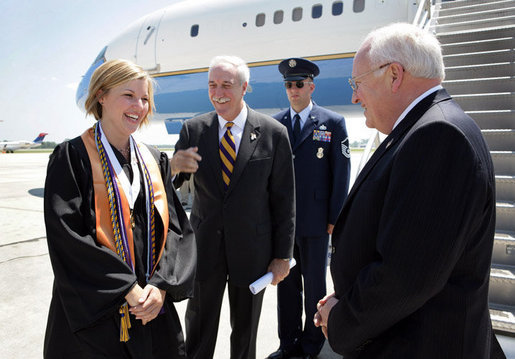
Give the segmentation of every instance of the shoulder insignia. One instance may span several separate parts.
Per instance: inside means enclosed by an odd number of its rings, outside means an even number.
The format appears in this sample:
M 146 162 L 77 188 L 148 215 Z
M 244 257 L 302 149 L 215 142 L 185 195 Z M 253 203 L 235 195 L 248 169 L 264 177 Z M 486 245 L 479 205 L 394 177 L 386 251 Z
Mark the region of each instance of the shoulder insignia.
M 351 155 L 349 141 L 348 137 L 341 141 L 341 147 L 342 155 L 350 159 Z

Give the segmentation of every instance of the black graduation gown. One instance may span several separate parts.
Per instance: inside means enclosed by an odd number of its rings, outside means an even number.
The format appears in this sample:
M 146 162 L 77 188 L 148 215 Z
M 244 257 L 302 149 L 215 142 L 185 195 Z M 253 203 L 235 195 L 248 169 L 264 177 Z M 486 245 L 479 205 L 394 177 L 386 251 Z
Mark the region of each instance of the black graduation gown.
M 164 251 L 156 270 L 148 283 L 166 291 L 164 312 L 145 326 L 131 314 L 130 341 L 120 342 L 120 321 L 119 308 L 125 301 L 124 297 L 137 281 L 141 287 L 145 287 L 146 255 L 146 234 L 147 222 L 143 181 L 134 208 L 135 229 L 133 234 L 136 268 L 135 273 L 111 250 L 96 243 L 96 219 L 90 160 L 81 138 L 77 137 L 56 147 L 49 161 L 45 186 L 44 209 L 49 254 L 55 276 L 44 346 L 44 358 L 185 358 L 183 334 L 178 316 L 173 303 L 192 296 L 196 262 L 196 249 L 194 236 L 186 215 L 176 195 L 172 184 L 168 158 L 165 154 L 149 147 L 159 166 L 167 194 L 169 215 L 169 228 Z M 160 248 L 163 227 L 156 210 L 156 248 Z M 116 150 L 114 150 L 124 170 L 132 181 L 132 168 Z

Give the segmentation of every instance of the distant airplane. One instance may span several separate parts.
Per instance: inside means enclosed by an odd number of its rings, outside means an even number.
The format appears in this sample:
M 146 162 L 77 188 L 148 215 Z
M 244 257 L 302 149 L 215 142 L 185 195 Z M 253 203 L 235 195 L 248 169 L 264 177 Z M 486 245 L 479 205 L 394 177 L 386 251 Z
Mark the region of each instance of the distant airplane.
M 207 94 L 207 72 L 210 60 L 217 55 L 236 55 L 247 61 L 251 71 L 250 84 L 253 90 L 245 96 L 245 101 L 254 109 L 267 114 L 274 114 L 289 106 L 277 65 L 282 59 L 290 57 L 305 57 L 317 63 L 322 73 L 315 80 L 317 88 L 312 99 L 318 104 L 343 114 L 362 115 L 362 109 L 357 105 L 351 104 L 351 89 L 347 81 L 351 74 L 353 57 L 364 36 L 372 29 L 393 22 L 412 22 L 421 4 L 429 0 L 236 0 L 189 0 L 177 3 L 143 17 L 132 24 L 102 50 L 84 76 L 77 90 L 76 99 L 78 106 L 83 109 L 91 76 L 95 69 L 107 60 L 121 58 L 133 61 L 152 74 L 156 82 L 155 90 L 156 112 L 152 123 L 163 122 L 169 134 L 178 134 L 184 120 L 212 110 Z
M 16 150 L 21 149 L 25 149 L 39 147 L 42 143 L 45 137 L 49 133 L 41 133 L 32 141 L 8 141 L 0 142 L 0 151 L 3 152 L 12 153 Z

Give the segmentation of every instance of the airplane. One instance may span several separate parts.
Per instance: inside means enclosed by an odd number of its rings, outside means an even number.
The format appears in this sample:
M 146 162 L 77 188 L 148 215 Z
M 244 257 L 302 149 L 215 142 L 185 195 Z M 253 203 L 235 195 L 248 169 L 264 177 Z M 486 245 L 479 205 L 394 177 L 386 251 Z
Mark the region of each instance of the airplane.
M 16 150 L 21 149 L 26 149 L 38 147 L 41 145 L 45 137 L 49 133 L 39 133 L 39 135 L 32 141 L 23 140 L 19 141 L 6 141 L 0 142 L 0 152 L 12 153 Z
M 351 103 L 352 92 L 347 80 L 351 75 L 353 57 L 364 36 L 372 29 L 394 22 L 413 22 L 420 16 L 422 9 L 430 4 L 430 0 L 199 0 L 189 0 L 176 3 L 147 15 L 136 21 L 103 48 L 80 82 L 76 94 L 77 105 L 83 110 L 91 75 L 101 64 L 110 59 L 121 58 L 133 61 L 150 73 L 155 81 L 155 96 L 156 112 L 152 120 L 153 124 L 161 124 L 160 133 L 178 134 L 184 120 L 213 110 L 207 94 L 207 73 L 210 60 L 216 55 L 235 55 L 245 59 L 250 69 L 250 90 L 245 96 L 246 103 L 255 110 L 271 115 L 289 106 L 277 65 L 282 59 L 292 57 L 303 57 L 315 62 L 320 67 L 320 75 L 315 79 L 316 87 L 313 98 L 316 103 L 346 116 L 362 116 L 362 108 Z

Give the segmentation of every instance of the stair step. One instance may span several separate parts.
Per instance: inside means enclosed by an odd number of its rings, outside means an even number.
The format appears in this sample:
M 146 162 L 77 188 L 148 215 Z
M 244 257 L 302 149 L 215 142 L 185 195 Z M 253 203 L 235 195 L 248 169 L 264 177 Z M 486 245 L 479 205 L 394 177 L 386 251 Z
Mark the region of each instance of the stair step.
M 515 130 L 511 129 L 487 129 L 482 131 L 483 137 L 484 137 L 490 149 L 494 151 L 509 151 L 515 148 Z
M 502 233 L 496 233 L 493 248 L 492 257 L 492 261 L 493 265 L 507 265 L 515 267 L 515 238 L 514 233 L 506 232 Z
M 486 4 L 483 6 L 471 6 L 466 8 L 462 8 L 461 11 L 450 14 L 444 11 L 440 11 L 437 20 L 437 25 L 454 24 L 472 22 L 483 19 L 483 20 L 507 17 L 515 15 L 515 7 L 513 7 L 514 3 L 510 1 L 504 8 L 495 6 L 495 4 Z
M 446 44 L 442 44 L 442 52 L 444 56 L 456 54 L 463 54 L 476 52 L 491 51 L 506 49 L 511 49 L 515 48 L 515 37 L 505 37 L 503 38 L 486 39 L 482 40 L 468 41 L 453 43 Z
M 491 156 L 494 164 L 494 168 L 496 175 L 512 175 L 515 171 L 515 151 L 491 151 Z
M 442 4 L 441 8 L 438 14 L 440 16 L 448 16 L 466 13 L 475 12 L 479 12 L 488 11 L 494 9 L 500 9 L 509 8 L 515 6 L 515 0 L 496 0 L 498 1 L 485 2 L 487 1 L 482 1 L 475 3 L 468 1 L 461 6 L 455 7 L 449 7 Z
M 493 110 L 489 111 L 485 110 L 486 111 L 467 111 L 467 114 L 472 117 L 481 129 L 515 129 L 515 110 Z
M 438 24 L 438 20 L 435 28 L 437 32 L 450 32 L 455 31 L 487 29 L 489 28 L 503 26 L 509 26 L 515 23 L 515 15 L 508 15 L 500 17 L 492 18 L 479 18 L 479 19 L 460 22 L 447 24 Z
M 444 63 L 446 67 L 459 66 L 470 65 L 489 64 L 509 62 L 513 62 L 515 59 L 515 52 L 510 48 L 508 49 L 503 49 L 490 51 L 476 52 L 456 54 L 448 55 L 444 56 Z
M 509 201 L 504 202 L 496 201 L 496 228 L 500 231 L 506 231 L 515 232 L 515 202 L 507 202 Z
M 515 202 L 515 176 L 502 176 L 498 175 L 500 176 L 496 176 L 496 199 L 500 201 L 506 201 Z
M 481 78 L 485 78 L 504 77 L 511 74 L 515 74 L 515 62 L 506 62 L 502 63 L 480 65 L 456 66 L 446 67 L 445 71 L 447 80 L 469 79 L 473 78 L 477 79 Z
M 511 333 L 515 333 L 515 308 L 504 306 L 499 306 L 494 304 L 490 304 L 490 314 L 492 322 L 492 326 L 495 331 Z
M 500 0 L 458 0 L 452 1 L 449 0 L 442 2 L 441 5 L 442 10 L 444 10 L 463 7 L 469 7 L 467 6 L 489 3 L 496 3 L 503 2 Z
M 490 28 L 478 30 L 456 31 L 445 31 L 447 32 L 439 31 L 437 33 L 437 38 L 441 44 L 457 43 L 459 42 L 474 41 L 492 39 L 509 37 L 513 37 L 515 29 L 515 25 L 512 24 L 508 26 L 495 26 Z
M 505 77 L 466 79 L 444 81 L 443 85 L 451 95 L 458 95 L 480 93 L 515 92 L 515 77 L 509 76 L 505 76 Z
M 515 94 L 510 92 L 505 92 L 503 93 L 491 93 L 481 94 L 459 95 L 454 95 L 453 97 L 456 102 L 461 106 L 463 110 L 467 111 L 482 110 L 510 110 L 515 108 Z
M 489 303 L 499 305 L 511 307 L 515 307 L 515 276 L 513 267 L 509 266 L 492 266 L 490 274 L 489 293 Z

